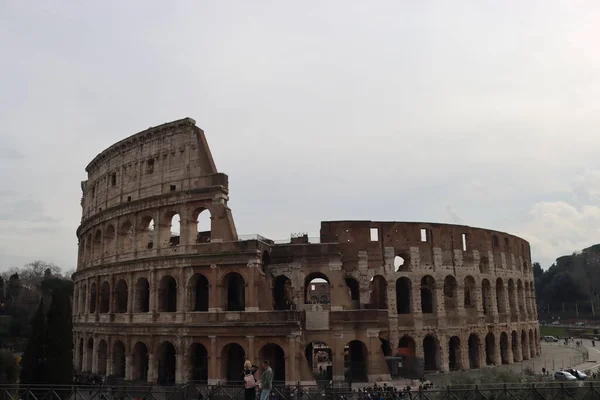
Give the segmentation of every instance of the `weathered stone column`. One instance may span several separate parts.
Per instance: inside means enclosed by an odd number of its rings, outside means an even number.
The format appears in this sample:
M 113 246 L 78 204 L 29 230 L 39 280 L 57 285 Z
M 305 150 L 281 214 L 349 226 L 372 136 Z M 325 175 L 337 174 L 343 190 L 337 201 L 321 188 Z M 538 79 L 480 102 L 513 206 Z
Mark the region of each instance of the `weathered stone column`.
M 209 266 L 211 270 L 210 276 L 209 297 L 209 312 L 222 311 L 223 307 L 220 300 L 220 296 L 222 288 L 221 284 L 218 281 L 218 272 L 217 265 L 213 264 Z
M 292 385 L 296 382 L 300 380 L 296 375 L 297 368 L 296 345 L 297 337 L 295 333 L 291 333 L 293 334 L 287 336 L 288 342 L 288 351 L 286 357 L 286 361 L 288 365 L 286 367 L 286 378 L 285 376 L 286 385 Z
M 133 358 L 131 355 L 127 354 L 125 357 L 125 379 L 129 381 L 133 380 Z
M 218 362 L 217 345 L 216 336 L 209 336 L 210 340 L 209 360 L 208 383 L 210 385 L 216 385 L 220 380 L 220 374 Z
M 253 363 L 256 364 L 256 357 L 254 345 L 254 341 L 255 337 L 253 336 L 245 336 L 248 340 L 248 352 L 249 354 L 245 357 Z
M 93 341 L 92 358 L 92 373 L 98 373 L 98 345 L 99 341 L 97 337 L 94 337 Z
M 176 354 L 176 372 L 175 376 L 176 382 L 177 384 L 181 384 L 185 382 L 184 373 L 183 375 L 184 369 L 184 355 L 182 354 Z
M 256 268 L 260 265 L 252 261 L 247 264 L 248 269 L 248 277 L 247 288 L 245 296 L 245 311 L 253 312 L 258 310 L 257 296 L 255 282 Z
M 487 363 L 486 351 L 485 342 L 485 336 L 483 339 L 479 338 L 478 345 L 479 366 L 481 368 L 482 368 L 486 367 Z
M 440 372 L 449 372 L 449 352 L 448 343 L 449 339 L 445 333 L 438 333 L 438 339 L 439 353 L 440 361 L 439 359 Z
M 344 349 L 345 345 L 343 335 L 343 333 L 333 333 L 334 343 L 331 350 L 333 355 L 332 366 L 332 375 L 333 381 L 344 381 Z
M 444 289 L 444 281 L 440 282 L 436 282 L 435 287 L 435 292 L 434 297 L 435 295 L 434 301 L 435 299 L 434 312 L 437 314 L 438 318 L 446 316 L 445 304 Z
M 148 374 L 147 381 L 150 383 L 156 383 L 157 379 L 157 365 L 155 355 L 151 352 L 148 357 Z
M 502 365 L 501 353 L 500 336 L 495 333 L 494 334 L 494 340 L 495 354 L 494 365 L 499 366 L 497 365 Z

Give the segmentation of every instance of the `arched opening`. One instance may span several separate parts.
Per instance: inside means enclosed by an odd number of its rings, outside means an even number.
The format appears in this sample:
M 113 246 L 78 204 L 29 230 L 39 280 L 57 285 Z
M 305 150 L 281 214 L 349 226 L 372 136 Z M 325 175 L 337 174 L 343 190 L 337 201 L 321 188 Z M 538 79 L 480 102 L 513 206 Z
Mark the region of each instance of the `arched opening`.
M 379 339 L 381 343 L 380 345 L 382 353 L 383 353 L 384 357 L 391 357 L 392 355 L 392 350 L 390 342 L 386 339 L 381 337 L 379 337 Z
M 268 268 L 271 262 L 271 258 L 269 252 L 265 250 L 263 253 L 262 258 L 262 269 L 265 274 L 267 274 L 268 270 Z
M 180 215 L 178 214 L 173 214 L 170 220 L 170 233 L 168 245 L 171 246 L 175 246 L 180 244 L 180 234 L 181 230 L 180 225 Z
M 147 279 L 143 278 L 139 278 L 136 283 L 135 290 L 135 307 L 134 311 L 137 313 L 145 313 L 149 312 L 150 287 Z
M 444 278 L 444 304 L 446 312 L 453 312 L 457 310 L 458 304 L 457 286 L 457 282 L 454 276 L 449 275 Z
M 227 311 L 245 311 L 245 283 L 244 279 L 240 274 L 235 272 L 231 272 L 225 276 L 223 282 L 223 286 L 225 289 L 226 298 L 225 301 Z
M 305 279 L 305 304 L 318 303 L 325 304 L 329 304 L 331 299 L 330 288 L 330 283 L 328 277 L 321 273 L 310 273 Z
M 517 332 L 513 330 L 511 334 L 511 343 L 512 347 L 513 359 L 516 363 L 522 361 L 522 357 L 520 354 L 520 347 L 518 341 L 519 338 Z
M 100 297 L 100 307 L 99 312 L 102 313 L 107 313 L 109 312 L 110 304 L 110 286 L 108 282 L 104 281 L 101 286 Z
M 97 291 L 96 284 L 97 283 L 93 282 L 90 287 L 90 299 L 89 312 L 91 313 L 95 313 L 96 311 L 96 307 Z
M 352 309 L 360 309 L 360 295 L 359 284 L 357 280 L 351 277 L 345 277 L 345 282 L 348 292 L 350 298 L 352 303 Z
M 485 340 L 486 362 L 487 365 L 494 365 L 496 362 L 496 354 L 495 339 L 494 334 L 490 332 L 486 336 Z
M 508 281 L 508 287 L 509 303 L 510 309 L 512 314 L 516 314 L 517 310 L 516 295 L 516 290 L 514 282 L 511 278 Z
M 385 278 L 380 275 L 376 275 L 370 283 L 371 295 L 370 304 L 371 302 L 371 307 L 375 309 L 386 310 L 388 309 L 387 298 L 387 282 Z
M 284 384 L 286 380 L 285 363 L 285 354 L 282 348 L 278 345 L 270 343 L 263 346 L 259 352 L 259 356 L 261 360 L 268 360 L 271 367 L 273 371 L 273 383 L 279 383 Z
M 505 300 L 505 286 L 502 279 L 498 278 L 496 282 L 496 296 L 498 313 L 502 314 L 507 312 L 507 306 Z
M 159 303 L 158 312 L 177 312 L 177 284 L 175 278 L 169 275 L 164 275 L 160 281 L 159 292 Z
M 190 374 L 189 379 L 194 382 L 201 383 L 206 383 L 208 380 L 208 354 L 207 350 L 203 344 L 197 343 L 193 343 L 190 348 L 188 353 L 189 363 L 189 372 Z
M 159 348 L 158 367 L 158 384 L 165 386 L 170 386 L 175 384 L 176 370 L 176 352 L 175 348 L 172 343 L 167 341 L 162 343 Z
M 536 345 L 534 339 L 533 331 L 530 328 L 529 333 L 529 345 L 530 357 L 533 358 L 536 356 Z
M 502 332 L 500 336 L 501 361 L 502 364 L 508 364 L 509 362 L 509 349 L 508 336 L 506 332 Z
M 520 279 L 517 282 L 517 291 L 518 301 L 519 311 L 522 316 L 525 317 L 526 313 L 525 304 L 525 294 L 523 284 Z
M 128 289 L 127 284 L 124 279 L 120 279 L 117 284 L 115 291 L 115 301 L 116 313 L 127 313 L 128 297 Z
M 201 274 L 194 274 L 190 279 L 188 285 L 188 292 L 190 296 L 188 305 L 189 304 L 192 306 L 190 310 L 200 312 L 205 312 L 209 311 L 209 282 L 205 275 Z
M 80 301 L 79 310 L 82 314 L 86 313 L 86 308 L 87 292 L 87 288 L 86 284 L 83 284 L 80 293 Z
M 79 371 L 83 372 L 83 364 L 84 344 L 84 340 L 82 339 L 80 339 L 78 347 L 78 366 L 77 366 Z
M 433 277 L 427 275 L 422 278 L 421 283 L 421 308 L 423 314 L 429 314 L 434 313 L 435 308 L 435 281 Z
M 464 280 L 464 307 L 468 309 L 476 309 L 476 286 L 474 278 L 471 276 L 467 276 Z
M 243 365 L 245 361 L 245 351 L 238 343 L 230 343 L 223 348 L 221 358 L 221 362 L 223 370 L 221 375 L 226 378 L 226 382 L 230 384 L 233 383 L 238 383 L 242 381 L 242 377 Z
M 482 279 L 482 293 L 483 311 L 485 315 L 489 315 L 493 314 L 492 306 L 493 304 L 492 299 L 491 286 L 490 282 L 486 279 Z
M 115 246 L 115 242 L 116 232 L 114 226 L 111 224 L 106 227 L 104 235 L 104 252 L 105 256 L 110 256 L 114 255 L 116 251 Z
M 87 355 L 86 362 L 86 369 L 87 373 L 92 371 L 93 363 L 93 339 L 89 338 L 87 342 L 86 351 L 86 357 Z
M 124 343 L 118 340 L 114 343 L 113 348 L 113 375 L 118 378 L 125 378 L 126 359 L 125 348 Z
M 193 220 L 197 221 L 196 228 L 196 243 L 207 243 L 211 241 L 211 215 L 209 210 L 204 208 L 198 208 L 193 213 Z
M 94 237 L 93 244 L 93 255 L 92 259 L 97 259 L 102 257 L 101 251 L 102 247 L 102 234 L 101 230 L 97 230 Z
M 397 314 L 411 314 L 411 283 L 410 279 L 405 277 L 401 277 L 396 280 L 396 296 Z
M 291 310 L 293 298 L 292 297 L 292 287 L 290 279 L 283 275 L 281 275 L 274 278 L 273 283 L 273 310 Z
M 362 342 L 357 340 L 353 340 L 346 345 L 344 353 L 345 375 L 346 382 L 368 382 L 368 362 L 367 357 L 368 351 L 366 345 Z
M 460 339 L 456 336 L 452 336 L 449 341 L 449 369 L 453 371 L 462 370 L 461 346 Z
M 154 241 L 155 225 L 154 220 L 151 216 L 146 216 L 141 219 L 139 227 L 137 234 L 137 247 L 138 251 L 149 249 L 152 249 L 159 246 L 154 246 Z
M 471 334 L 468 340 L 469 362 L 469 368 L 472 369 L 480 368 L 479 359 L 480 361 L 479 347 L 480 345 L 478 336 L 475 334 Z
M 100 340 L 98 345 L 97 356 L 97 370 L 98 374 L 102 376 L 106 376 L 107 366 L 107 356 L 108 352 L 106 340 Z
M 530 360 L 529 344 L 527 335 L 525 330 L 522 330 L 521 335 L 521 352 L 523 360 Z
M 416 342 L 411 336 L 405 335 L 399 340 L 397 354 L 401 356 L 411 357 L 415 357 L 416 346 Z
M 426 335 L 423 341 L 424 359 L 424 367 L 425 371 L 435 371 L 439 369 L 440 352 L 437 340 L 433 335 Z
M 316 381 L 328 381 L 332 380 L 332 350 L 325 342 L 310 342 L 305 349 L 305 356 Z
M 139 342 L 134 345 L 133 351 L 133 366 L 132 377 L 134 381 L 144 381 L 144 382 L 148 380 L 148 365 L 149 355 L 147 346 L 143 342 Z
M 404 271 L 406 270 L 405 261 L 403 257 L 399 256 L 395 256 L 394 261 L 394 270 L 395 272 Z
M 132 224 L 128 219 L 121 224 L 118 234 L 119 235 L 118 240 L 119 254 L 123 254 L 131 252 L 134 250 L 134 233 Z

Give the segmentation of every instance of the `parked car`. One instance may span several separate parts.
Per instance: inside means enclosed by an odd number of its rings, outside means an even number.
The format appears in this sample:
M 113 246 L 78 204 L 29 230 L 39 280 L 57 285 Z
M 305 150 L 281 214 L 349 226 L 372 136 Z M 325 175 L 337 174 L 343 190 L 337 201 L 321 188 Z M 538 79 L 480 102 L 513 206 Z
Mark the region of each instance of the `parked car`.
M 559 339 L 553 336 L 544 336 L 544 340 L 547 342 L 558 342 L 559 340 Z
M 564 371 L 556 371 L 554 375 L 555 380 L 568 381 L 573 381 L 577 380 L 577 378 L 568 372 Z
M 588 379 L 588 376 L 586 374 L 579 370 L 573 369 L 566 369 L 565 372 L 567 372 L 574 376 L 578 380 L 584 380 Z

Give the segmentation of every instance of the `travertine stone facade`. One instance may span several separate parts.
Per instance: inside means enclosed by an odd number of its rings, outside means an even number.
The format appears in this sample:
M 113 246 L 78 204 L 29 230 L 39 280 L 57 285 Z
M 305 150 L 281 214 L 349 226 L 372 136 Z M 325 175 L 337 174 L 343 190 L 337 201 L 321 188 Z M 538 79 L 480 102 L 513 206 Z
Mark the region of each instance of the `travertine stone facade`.
M 244 358 L 271 360 L 277 381 L 313 383 L 317 360 L 331 370 L 324 372 L 335 381 L 385 380 L 391 378 L 385 356 L 404 356 L 405 371 L 467 369 L 520 361 L 541 354 L 529 243 L 509 234 L 465 226 L 425 223 L 354 221 L 323 222 L 317 241 L 299 234 L 283 245 L 260 236 L 238 237 L 228 201 L 228 177 L 217 170 L 203 132 L 188 118 L 145 130 L 111 146 L 87 165 L 88 179 L 82 183 L 82 222 L 78 229 L 79 255 L 73 308 L 76 368 L 130 380 L 167 383 L 192 381 L 223 382 L 240 380 Z M 198 224 L 205 218 L 207 227 Z

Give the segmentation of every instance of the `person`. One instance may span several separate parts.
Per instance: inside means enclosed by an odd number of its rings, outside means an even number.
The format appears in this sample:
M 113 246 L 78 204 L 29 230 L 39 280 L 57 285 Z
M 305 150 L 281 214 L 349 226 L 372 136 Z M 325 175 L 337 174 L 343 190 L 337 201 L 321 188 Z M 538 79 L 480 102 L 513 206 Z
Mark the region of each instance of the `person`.
M 263 360 L 263 369 L 261 382 L 260 387 L 261 389 L 260 400 L 268 400 L 271 389 L 272 391 L 273 371 L 269 364 L 269 360 Z
M 244 395 L 244 400 L 256 400 L 256 388 L 257 384 L 256 379 L 254 375 L 258 369 L 258 367 L 254 365 L 247 359 L 244 364 L 244 372 L 243 370 L 244 378 L 244 388 L 245 386 Z

